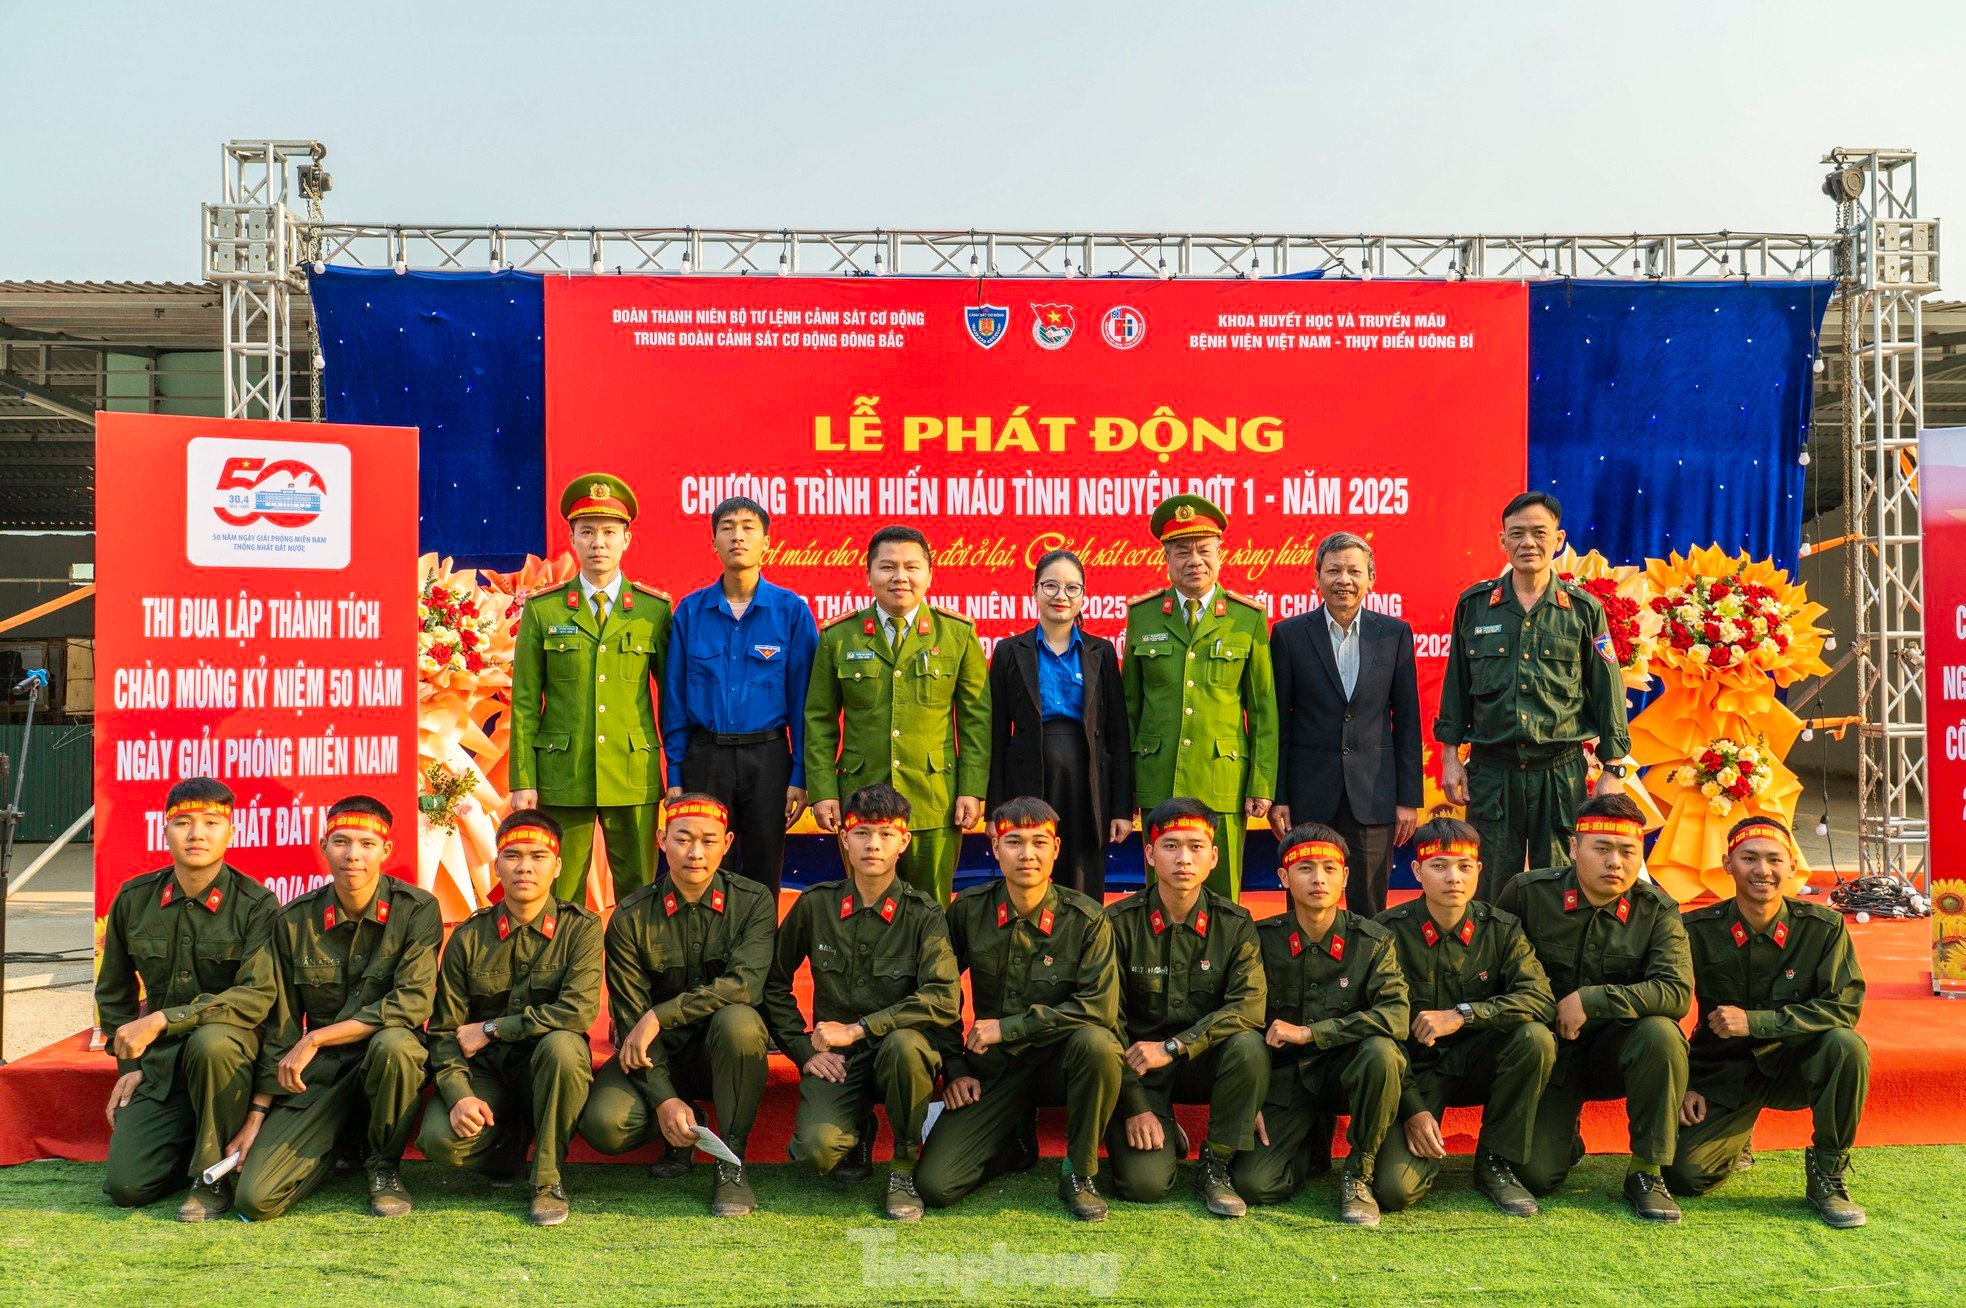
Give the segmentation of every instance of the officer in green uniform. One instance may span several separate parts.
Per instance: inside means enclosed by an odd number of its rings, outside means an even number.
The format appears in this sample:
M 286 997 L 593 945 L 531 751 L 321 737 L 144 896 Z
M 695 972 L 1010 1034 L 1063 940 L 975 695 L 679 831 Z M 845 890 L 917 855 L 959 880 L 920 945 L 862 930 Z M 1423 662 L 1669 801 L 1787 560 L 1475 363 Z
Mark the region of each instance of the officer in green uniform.
M 1405 1060 L 1401 1047 L 1409 1025 L 1407 988 L 1389 930 L 1340 907 L 1348 882 L 1347 845 L 1336 829 L 1309 822 L 1290 829 L 1282 839 L 1280 876 L 1287 892 L 1288 911 L 1257 923 L 1268 996 L 1266 1042 L 1273 1049 L 1268 1095 L 1256 1121 L 1257 1148 L 1238 1154 L 1233 1169 L 1236 1190 L 1250 1203 L 1283 1203 L 1305 1183 L 1329 1142 L 1331 1113 L 1349 1114 L 1348 1153 L 1341 1182 L 1340 1219 L 1348 1224 L 1377 1226 L 1381 1216 L 1371 1190 L 1376 1156 L 1398 1111 Z
M 909 838 L 899 871 L 904 880 L 946 906 L 951 897 L 962 834 L 980 821 L 989 773 L 990 707 L 985 656 L 969 620 L 925 603 L 933 568 L 927 538 L 911 527 L 886 526 L 872 535 L 866 557 L 874 602 L 867 608 L 840 616 L 821 630 L 805 708 L 807 789 L 816 823 L 824 833 L 840 831 L 842 797 L 863 786 L 887 783 L 907 799 L 911 810 Z
M 442 915 L 433 895 L 382 871 L 393 852 L 389 808 L 369 796 L 351 796 L 330 805 L 320 846 L 332 881 L 286 905 L 274 927 L 272 946 L 280 985 L 259 1057 L 258 1081 L 246 1124 L 231 1145 L 244 1154 L 235 1202 L 240 1215 L 255 1222 L 277 1218 L 314 1191 L 333 1170 L 342 1137 L 351 1127 L 365 1129 L 370 1212 L 379 1217 L 403 1216 L 412 1205 L 400 1178 L 401 1162 L 421 1109 L 427 1058 L 421 1030 L 431 1013 L 442 941 Z
M 564 585 L 534 594 L 524 604 L 514 650 L 510 763 L 513 809 L 545 807 L 563 830 L 561 882 L 552 891 L 562 901 L 583 903 L 596 822 L 603 831 L 616 902 L 647 882 L 659 803 L 664 790 L 656 709 L 669 642 L 672 607 L 668 594 L 624 579 L 620 566 L 638 509 L 634 494 L 618 477 L 599 473 L 574 478 L 560 498 L 581 573 Z
M 588 1033 L 597 1015 L 603 974 L 602 922 L 594 913 L 553 894 L 560 871 L 561 830 L 549 813 L 523 809 L 507 816 L 498 826 L 496 869 L 505 897 L 458 924 L 444 950 L 429 1028 L 433 1077 L 437 1089 L 424 1115 L 417 1147 L 438 1165 L 479 1167 L 500 1183 L 517 1179 L 529 1137 L 535 1141 L 529 1220 L 537 1226 L 564 1223 L 570 1208 L 561 1180 L 561 1166 L 593 1078 Z
M 1560 1185 L 1584 1151 L 1579 1125 L 1584 1101 L 1625 1098 L 1632 1148 L 1623 1194 L 1637 1216 L 1650 1221 L 1675 1222 L 1682 1216 L 1660 1173 L 1674 1156 L 1680 1108 L 1687 1084 L 1687 1044 L 1679 1023 L 1690 1006 L 1693 989 L 1692 965 L 1677 903 L 1639 875 L 1643 858 L 1644 814 L 1628 796 L 1610 793 L 1587 800 L 1578 811 L 1571 843 L 1572 865 L 1521 874 L 1503 890 L 1496 907 L 1517 917 L 1551 983 L 1556 1003 L 1557 1059 L 1539 1106 L 1528 1157 L 1517 1171 L 1533 1194 L 1547 1194 Z
M 1683 1104 L 1676 1157 L 1665 1175 L 1680 1194 L 1704 1195 L 1749 1161 L 1753 1127 L 1764 1108 L 1812 1110 L 1814 1145 L 1805 1152 L 1806 1198 L 1831 1227 L 1864 1226 L 1867 1214 L 1848 1196 L 1846 1173 L 1867 1093 L 1870 1055 L 1856 1028 L 1866 987 L 1848 930 L 1840 913 L 1782 893 L 1796 866 L 1792 837 L 1786 827 L 1772 818 L 1751 817 L 1735 825 L 1729 836 L 1725 865 L 1735 884 L 1734 898 L 1685 915 L 1700 1016 L 1691 1043 L 1691 1082 Z
M 1180 495 L 1163 502 L 1151 517 L 1151 529 L 1163 545 L 1171 585 L 1129 601 L 1122 679 L 1134 752 L 1136 798 L 1143 813 L 1174 796 L 1197 798 L 1215 813 L 1219 858 L 1209 889 L 1234 901 L 1240 894 L 1246 820 L 1268 814 L 1277 768 L 1279 721 L 1270 654 L 1267 614 L 1261 605 L 1218 586 L 1226 515 L 1200 496 Z
M 1555 575 L 1553 561 L 1564 546 L 1560 504 L 1553 496 L 1532 491 L 1516 497 L 1504 510 L 1500 541 L 1510 563 L 1506 575 L 1472 585 L 1458 598 L 1451 621 L 1452 638 L 1434 736 L 1443 748 L 1443 792 L 1466 810 L 1482 841 L 1480 899 L 1492 903 L 1510 878 L 1524 870 L 1565 865 L 1573 815 L 1587 795 L 1587 768 L 1580 745 L 1595 739 L 1597 757 L 1605 764 L 1595 794 L 1622 790 L 1630 742 L 1620 669 L 1601 605 L 1586 590 Z M 1471 746 L 1465 765 L 1458 754 L 1462 744 Z
M 958 967 L 969 969 L 975 1021 L 958 1049 L 951 1034 L 944 1061 L 946 1109 L 923 1148 L 917 1186 L 929 1207 L 949 1207 L 992 1175 L 1015 1169 L 1026 1161 L 1022 1134 L 1040 1105 L 1065 1105 L 1067 1144 L 1058 1190 L 1068 1209 L 1080 1220 L 1104 1221 L 1108 1206 L 1096 1187 L 1099 1144 L 1119 1098 L 1123 1058 L 1117 1034 L 1119 986 L 1111 926 L 1098 902 L 1051 880 L 1060 847 L 1058 813 L 1040 798 L 1020 797 L 1001 803 L 991 819 L 992 847 L 1003 877 L 959 894 L 949 912 L 949 936 Z
M 684 792 L 668 803 L 659 846 L 668 873 L 617 905 L 606 930 L 605 947 L 609 1005 L 618 1053 L 599 1071 L 580 1120 L 580 1133 L 597 1151 L 619 1155 L 659 1136 L 669 1145 L 666 1156 L 650 1168 L 658 1180 L 682 1177 L 691 1167 L 696 1144 L 694 1100 L 711 1099 L 721 1139 L 740 1160 L 767 1083 L 766 1028 L 757 1008 L 773 953 L 777 897 L 759 881 L 719 871 L 733 842 L 726 805 L 700 792 Z M 757 1205 L 741 1164 L 719 1161 L 711 1198 L 713 1216 L 743 1216 Z
M 802 1071 L 799 1105 L 788 1155 L 842 1184 L 856 1184 L 870 1177 L 875 1102 L 884 1104 L 895 1141 L 885 1204 L 886 1217 L 917 1222 L 924 1211 L 913 1173 L 948 1030 L 961 1020 L 961 984 L 941 905 L 897 876 L 897 866 L 910 839 L 908 800 L 889 785 L 877 783 L 852 792 L 844 802 L 839 843 L 849 877 L 806 889 L 782 923 L 763 1001 L 765 1018 L 778 1045 Z M 792 991 L 794 973 L 808 961 L 811 966 L 814 1017 L 809 1029 Z
M 118 1207 L 144 1206 L 193 1182 L 178 1214 L 183 1221 L 213 1220 L 231 1205 L 232 1178 L 205 1185 L 200 1175 L 225 1155 L 224 1145 L 242 1125 L 251 1095 L 259 1025 L 272 1006 L 277 988 L 269 941 L 279 902 L 267 889 L 223 861 L 232 833 L 232 791 L 211 778 L 193 777 L 173 785 L 165 800 L 164 834 L 172 865 L 132 879 L 120 889 L 107 914 L 95 991 L 98 1019 L 119 1068 L 106 1111 L 112 1128 L 103 1189 Z
M 1392 931 L 1410 994 L 1411 1026 L 1406 1051 L 1410 1070 L 1399 1108 L 1400 1129 L 1389 1131 L 1378 1160 L 1375 1194 L 1383 1211 L 1400 1211 L 1418 1202 L 1431 1188 L 1446 1152 L 1439 1121 L 1445 1107 L 1483 1105 L 1474 1171 L 1474 1184 L 1508 1216 L 1533 1216 L 1538 1206 L 1512 1169 L 1527 1160 L 1537 1104 L 1555 1063 L 1555 1042 L 1548 1025 L 1556 1012 L 1550 985 L 1516 917 L 1473 899 L 1482 869 L 1478 836 L 1469 824 L 1441 816 L 1421 825 L 1415 833 L 1416 870 L 1424 897 L 1389 909 L 1375 920 Z
M 1147 887 L 1108 906 L 1121 976 L 1121 1032 L 1126 1070 L 1107 1143 L 1114 1193 L 1132 1202 L 1159 1202 L 1172 1187 L 1186 1144 L 1174 1118 L 1174 1103 L 1210 1105 L 1209 1125 L 1194 1182 L 1208 1210 L 1222 1217 L 1241 1217 L 1247 1209 L 1230 1176 L 1233 1154 L 1255 1147 L 1254 1120 L 1268 1090 L 1270 1059 L 1262 1037 L 1266 992 L 1257 933 L 1246 909 L 1204 885 L 1216 866 L 1215 818 L 1209 805 L 1191 798 L 1164 800 L 1147 814 L 1146 860 L 1151 879 Z

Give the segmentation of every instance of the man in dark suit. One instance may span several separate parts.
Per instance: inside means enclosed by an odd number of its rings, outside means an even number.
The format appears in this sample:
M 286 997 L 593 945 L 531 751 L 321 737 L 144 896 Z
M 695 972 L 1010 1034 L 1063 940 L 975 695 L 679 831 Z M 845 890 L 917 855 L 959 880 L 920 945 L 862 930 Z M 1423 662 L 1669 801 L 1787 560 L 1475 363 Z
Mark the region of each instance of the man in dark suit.
M 1413 631 L 1405 621 L 1363 609 L 1376 575 L 1372 547 L 1358 535 L 1337 531 L 1320 542 L 1316 558 L 1321 607 L 1278 623 L 1271 635 L 1281 731 L 1277 792 L 1280 803 L 1271 810 L 1272 827 L 1280 834 L 1305 821 L 1324 822 L 1343 834 L 1349 849 L 1348 907 L 1368 917 L 1385 910 L 1392 849 L 1411 838 L 1423 800 L 1422 741 Z

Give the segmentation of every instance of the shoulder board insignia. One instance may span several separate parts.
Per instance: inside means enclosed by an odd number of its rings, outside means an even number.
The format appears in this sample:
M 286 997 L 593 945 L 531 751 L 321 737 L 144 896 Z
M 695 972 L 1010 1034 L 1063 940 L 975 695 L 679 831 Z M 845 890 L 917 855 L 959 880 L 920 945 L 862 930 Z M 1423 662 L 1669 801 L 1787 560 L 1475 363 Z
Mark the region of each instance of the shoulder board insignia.
M 638 581 L 630 581 L 629 585 L 644 594 L 673 603 L 673 598 L 669 593 L 663 590 Z
M 860 610 L 850 610 L 837 615 L 820 625 L 820 630 L 827 630 L 853 618 L 860 616 Z
M 1129 607 L 1147 602 L 1161 597 L 1165 588 L 1157 588 L 1131 598 L 1126 602 Z
M 928 606 L 930 610 L 968 626 L 974 626 L 973 620 L 958 611 L 931 602 Z M 918 626 L 919 634 L 929 634 L 928 618 L 924 616 Z
M 1264 611 L 1264 606 L 1256 600 L 1224 588 L 1218 598 L 1217 613 L 1219 617 L 1224 610 L 1221 602 L 1222 598 L 1235 601 L 1258 611 Z

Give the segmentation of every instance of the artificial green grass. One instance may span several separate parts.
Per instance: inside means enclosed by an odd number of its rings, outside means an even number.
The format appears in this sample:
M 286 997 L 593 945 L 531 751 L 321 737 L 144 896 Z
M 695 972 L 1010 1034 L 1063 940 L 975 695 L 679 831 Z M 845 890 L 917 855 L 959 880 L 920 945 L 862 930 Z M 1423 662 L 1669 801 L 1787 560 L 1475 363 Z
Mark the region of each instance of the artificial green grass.
M 1450 1159 L 1439 1187 L 1416 1211 L 1389 1216 L 1376 1231 L 1337 1225 L 1335 1180 L 1316 1181 L 1292 1202 L 1231 1223 L 1208 1216 L 1185 1183 L 1158 1207 L 1117 1204 L 1103 1226 L 1074 1224 L 1055 1197 L 1055 1164 L 989 1184 L 963 1204 L 904 1229 L 879 1218 L 882 1178 L 847 1191 L 780 1164 L 749 1169 L 763 1206 L 746 1220 L 714 1221 L 704 1211 L 713 1169 L 700 1165 L 686 1181 L 652 1183 L 641 1167 L 588 1165 L 568 1169 L 573 1218 L 557 1230 L 526 1226 L 523 1188 L 495 1192 L 478 1179 L 411 1162 L 404 1173 L 417 1210 L 393 1223 L 367 1217 L 361 1178 L 333 1182 L 276 1224 L 178 1225 L 173 1199 L 141 1211 L 116 1211 L 99 1192 L 99 1166 L 45 1162 L 0 1170 L 0 1304 L 360 1304 L 368 1308 L 520 1302 L 711 1305 L 924 1303 L 1361 1304 L 1956 1304 L 1966 1299 L 1966 1233 L 1947 1218 L 1966 1159 L 1966 1147 L 1864 1149 L 1851 1176 L 1854 1196 L 1871 1214 L 1867 1229 L 1833 1232 L 1804 1205 L 1801 1154 L 1770 1152 L 1712 1196 L 1685 1201 L 1686 1221 L 1675 1228 L 1641 1225 L 1617 1197 L 1623 1160 L 1588 1158 L 1536 1219 L 1506 1219 L 1468 1187 L 1469 1159 Z

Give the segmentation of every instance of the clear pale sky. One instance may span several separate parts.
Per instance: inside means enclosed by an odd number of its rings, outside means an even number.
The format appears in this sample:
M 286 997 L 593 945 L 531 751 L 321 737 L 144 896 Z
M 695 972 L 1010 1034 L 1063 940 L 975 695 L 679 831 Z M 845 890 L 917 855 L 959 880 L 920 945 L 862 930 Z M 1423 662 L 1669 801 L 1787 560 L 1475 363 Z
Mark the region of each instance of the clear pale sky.
M 1685 3 L 1152 3 L 617 5 L 314 5 L 122 4 L 0 0 L 0 84 L 11 126 L 0 143 L 0 279 L 196 279 L 198 204 L 217 198 L 222 141 L 242 136 L 315 138 L 329 147 L 330 219 L 410 222 L 1376 232 L 1830 230 L 1819 157 L 1831 145 L 1904 145 L 1921 151 L 1921 213 L 1966 217 L 1966 3 Z

